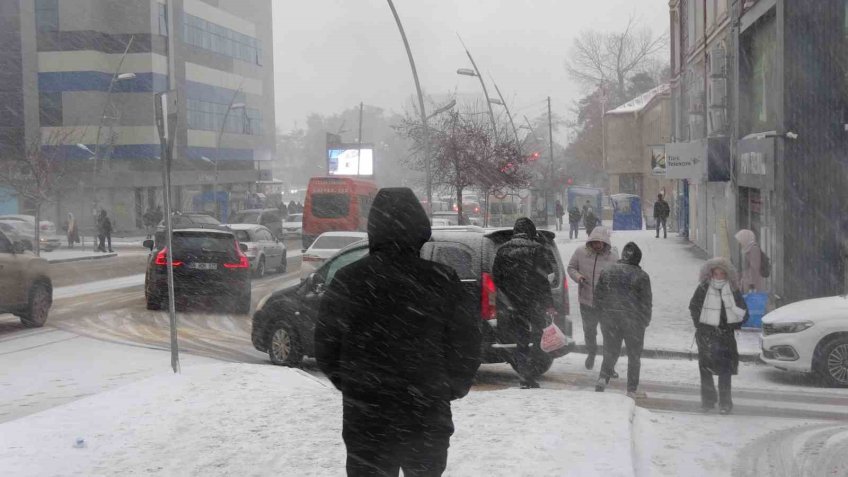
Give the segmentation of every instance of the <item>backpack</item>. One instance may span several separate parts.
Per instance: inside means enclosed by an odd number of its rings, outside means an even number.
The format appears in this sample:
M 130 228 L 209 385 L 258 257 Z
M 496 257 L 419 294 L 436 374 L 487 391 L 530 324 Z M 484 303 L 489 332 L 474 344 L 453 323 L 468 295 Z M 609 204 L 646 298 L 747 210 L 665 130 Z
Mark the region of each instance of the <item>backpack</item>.
M 760 275 L 763 277 L 769 277 L 771 270 L 770 260 L 768 256 L 760 248 Z

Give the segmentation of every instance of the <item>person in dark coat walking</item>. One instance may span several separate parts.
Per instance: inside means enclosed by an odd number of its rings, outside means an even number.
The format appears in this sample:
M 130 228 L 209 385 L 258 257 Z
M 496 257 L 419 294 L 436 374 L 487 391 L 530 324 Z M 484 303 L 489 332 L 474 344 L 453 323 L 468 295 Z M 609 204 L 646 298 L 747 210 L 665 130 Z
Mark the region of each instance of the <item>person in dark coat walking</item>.
M 542 333 L 547 324 L 547 311 L 554 306 L 548 275 L 553 272 L 552 264 L 554 259 L 545 247 L 536 240 L 537 229 L 531 219 L 524 217 L 515 220 L 512 238 L 497 250 L 493 266 L 493 278 L 500 293 L 499 297 L 506 307 L 507 311 L 503 318 L 504 335 L 517 346 L 513 355 L 515 369 L 519 374 L 522 388 L 539 388 L 538 384 L 535 380 L 539 374 L 534 357 L 535 352 L 540 352 L 539 345 Z
M 587 235 L 587 236 L 591 236 L 593 231 L 597 226 L 601 224 L 601 220 L 596 216 L 594 210 L 589 206 L 584 214 L 584 223 Z
M 656 220 L 656 238 L 659 238 L 660 227 L 662 227 L 664 238 L 667 238 L 667 233 L 666 226 L 667 220 L 670 214 L 670 206 L 664 199 L 662 194 L 658 194 L 657 198 L 658 198 L 654 205 L 653 215 Z
M 101 209 L 97 221 L 97 229 L 99 241 L 99 244 L 96 251 L 103 252 L 107 252 L 106 244 L 108 241 L 108 252 L 112 253 L 111 239 L 112 227 L 111 220 L 108 218 L 106 210 Z
M 569 239 L 574 239 L 578 238 L 579 226 L 580 221 L 582 218 L 582 214 L 579 208 L 573 205 L 569 210 L 569 224 L 570 228 L 569 233 Z
M 556 230 L 561 232 L 563 224 L 563 217 L 565 214 L 564 208 L 559 200 L 556 200 L 555 207 L 555 213 L 557 220 L 557 226 Z
M 729 414 L 733 407 L 731 395 L 731 376 L 737 374 L 739 359 L 737 345 L 734 332 L 742 327 L 748 318 L 747 307 L 741 293 L 736 270 L 728 260 L 721 256 L 707 261 L 702 268 L 699 276 L 700 282 L 693 295 L 689 307 L 691 317 L 696 329 L 695 338 L 698 348 L 702 409 L 706 413 L 713 409 L 718 401 L 720 414 Z M 712 375 L 718 375 L 718 395 L 716 389 Z
M 627 395 L 635 399 L 638 388 L 645 331 L 651 320 L 652 306 L 652 292 L 649 275 L 639 267 L 643 254 L 635 243 L 631 242 L 624 246 L 620 260 L 603 271 L 595 288 L 595 303 L 601 317 L 600 323 L 604 341 L 604 356 L 599 378 L 595 390 L 602 393 L 614 372 L 614 367 L 620 355 L 622 340 L 626 344 L 628 358 Z
M 440 475 L 445 469 L 450 438 L 454 430 L 450 402 L 467 395 L 480 362 L 481 333 L 479 317 L 474 316 L 475 300 L 464 288 L 456 272 L 451 267 L 419 258 L 420 250 L 431 236 L 429 219 L 413 192 L 407 188 L 380 189 L 374 200 L 368 218 L 369 255 L 340 269 L 328 285 L 321 301 L 314 337 L 317 362 L 320 368 L 343 394 L 343 438 L 347 451 L 347 472 L 349 476 L 397 476 L 400 468 L 408 476 Z

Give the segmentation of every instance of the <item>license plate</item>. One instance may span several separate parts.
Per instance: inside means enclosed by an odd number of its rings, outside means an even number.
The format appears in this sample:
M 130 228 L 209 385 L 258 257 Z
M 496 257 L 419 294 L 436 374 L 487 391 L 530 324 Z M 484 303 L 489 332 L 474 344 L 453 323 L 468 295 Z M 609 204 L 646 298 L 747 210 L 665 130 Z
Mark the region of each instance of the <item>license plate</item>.
M 215 263 L 207 263 L 195 262 L 190 264 L 189 263 L 189 268 L 200 270 L 216 270 L 217 268 L 217 264 Z

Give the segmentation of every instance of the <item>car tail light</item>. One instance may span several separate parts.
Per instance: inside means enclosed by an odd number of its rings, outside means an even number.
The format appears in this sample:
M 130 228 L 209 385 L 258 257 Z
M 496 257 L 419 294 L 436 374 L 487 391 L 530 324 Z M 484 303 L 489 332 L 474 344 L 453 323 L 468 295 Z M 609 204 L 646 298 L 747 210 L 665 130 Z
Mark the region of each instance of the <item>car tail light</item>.
M 235 248 L 239 262 L 237 263 L 223 263 L 224 268 L 231 269 L 242 269 L 250 267 L 249 259 L 241 250 L 238 241 L 235 241 Z
M 488 273 L 483 273 L 482 276 L 481 311 L 481 318 L 484 320 L 488 320 L 495 319 L 497 316 L 496 302 L 497 298 L 497 290 L 492 276 Z
M 167 266 L 167 254 L 168 250 L 166 246 L 161 251 L 157 253 L 155 260 L 155 264 L 159 266 Z M 182 266 L 183 262 L 178 260 L 173 260 L 172 263 L 174 267 Z

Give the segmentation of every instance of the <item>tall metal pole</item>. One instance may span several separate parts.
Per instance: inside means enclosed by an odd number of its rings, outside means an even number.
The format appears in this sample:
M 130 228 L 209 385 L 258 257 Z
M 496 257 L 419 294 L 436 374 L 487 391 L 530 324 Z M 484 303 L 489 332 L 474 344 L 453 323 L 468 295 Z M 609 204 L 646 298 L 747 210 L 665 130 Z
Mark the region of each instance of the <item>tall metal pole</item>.
M 360 175 L 361 169 L 361 160 L 362 132 L 363 114 L 363 110 L 364 104 L 362 101 L 360 104 L 359 120 L 358 133 L 358 144 L 357 167 L 357 175 Z
M 219 182 L 219 160 L 222 138 L 226 126 L 226 122 L 234 104 L 238 96 L 242 91 L 243 84 L 244 80 L 242 79 L 238 87 L 232 96 L 224 115 L 216 140 L 216 153 L 217 155 L 214 160 L 215 170 L 215 175 L 213 185 L 213 199 L 215 204 L 216 218 L 220 220 L 222 219 L 220 206 L 217 195 Z
M 552 121 L 551 104 L 551 100 L 550 95 L 547 99 L 548 111 L 549 133 L 550 161 L 550 167 L 549 184 L 553 184 L 554 176 L 554 154 L 552 134 Z M 548 204 L 546 203 L 546 223 L 547 221 L 547 214 L 549 213 Z M 549 187 L 549 189 L 553 189 L 553 187 Z M 547 194 L 546 196 L 546 201 L 547 203 Z
M 492 81 L 499 98 L 506 112 L 515 136 L 516 142 L 519 141 L 516 127 L 514 123 L 513 118 L 503 97 L 496 83 L 492 77 Z
M 424 153 L 426 177 L 426 190 L 428 206 L 432 209 L 432 181 L 430 151 L 430 145 L 429 130 L 423 97 L 417 72 L 413 56 L 400 19 L 392 0 L 387 0 L 389 6 L 395 19 L 406 50 L 413 76 L 417 92 L 419 104 L 419 111 L 424 131 Z M 432 213 L 432 210 L 427 212 Z
M 490 118 L 492 123 L 494 132 L 497 136 L 497 127 L 493 111 L 490 100 L 484 80 L 469 50 L 464 43 L 458 33 L 457 35 L 473 67 L 477 77 L 480 81 L 488 109 Z

